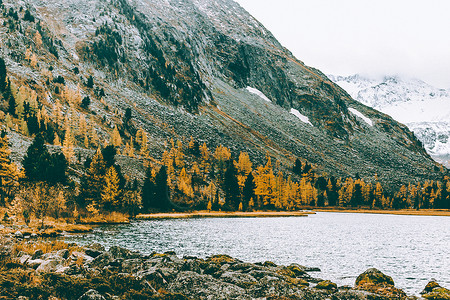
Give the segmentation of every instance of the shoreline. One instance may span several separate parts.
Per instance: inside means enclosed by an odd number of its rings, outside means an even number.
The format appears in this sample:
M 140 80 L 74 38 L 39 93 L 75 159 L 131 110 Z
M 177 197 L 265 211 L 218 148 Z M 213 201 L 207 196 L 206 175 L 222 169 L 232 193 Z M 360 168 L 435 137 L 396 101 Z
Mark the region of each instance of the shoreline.
M 442 209 L 431 209 L 417 210 L 413 209 L 391 210 L 382 210 L 360 209 L 346 209 L 330 208 L 332 209 L 325 208 L 321 209 L 315 208 L 312 210 L 315 212 L 325 212 L 348 213 L 371 214 L 385 214 L 394 215 L 417 216 L 450 216 L 450 210 Z
M 108 251 L 99 243 L 83 246 L 57 241 L 44 240 L 31 242 L 20 239 L 10 239 L 0 236 L 0 276 L 6 280 L 0 280 L 0 288 L 6 281 L 7 289 L 0 289 L 0 297 L 29 299 L 39 295 L 56 297 L 63 299 L 128 299 L 136 297 L 148 299 L 184 300 L 193 299 L 319 299 L 351 299 L 358 300 L 377 299 L 418 300 L 423 298 L 408 295 L 394 284 L 393 278 L 374 268 L 368 269 L 357 277 L 354 285 L 340 286 L 329 280 L 318 278 L 310 274 L 320 270 L 316 268 L 307 267 L 293 263 L 289 265 L 278 265 L 269 261 L 253 263 L 242 261 L 227 255 L 218 254 L 205 258 L 189 256 L 179 257 L 175 252 L 155 253 L 147 255 L 116 246 L 111 247 Z M 432 280 L 426 286 L 423 292 L 426 299 L 448 299 L 450 291 Z
M 176 212 L 161 213 L 145 214 L 140 214 L 135 217 L 135 219 L 140 220 L 165 219 L 178 219 L 201 218 L 253 218 L 260 217 L 258 218 L 267 217 L 306 217 L 311 214 L 315 214 L 315 212 L 305 211 L 299 211 L 287 212 L 283 211 L 279 212 L 273 211 L 267 211 L 245 212 L 233 212 L 211 211 L 195 211 L 193 212 L 183 212 L 180 213 Z

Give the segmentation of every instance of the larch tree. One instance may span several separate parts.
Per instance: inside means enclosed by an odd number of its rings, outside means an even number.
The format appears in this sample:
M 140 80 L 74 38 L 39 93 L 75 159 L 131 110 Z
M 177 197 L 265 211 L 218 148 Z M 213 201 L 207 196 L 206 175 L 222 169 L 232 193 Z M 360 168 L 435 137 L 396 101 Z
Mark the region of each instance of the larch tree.
M 238 162 L 235 162 L 236 167 L 239 174 L 242 175 L 247 176 L 251 171 L 252 173 L 252 163 L 250 160 L 249 154 L 246 152 L 241 152 L 239 156 Z
M 101 200 L 100 205 L 106 210 L 110 210 L 114 208 L 120 208 L 119 197 L 120 193 L 119 184 L 119 178 L 116 169 L 112 165 L 107 171 L 104 177 L 104 182 L 101 195 Z
M 122 144 L 122 139 L 119 132 L 117 128 L 117 126 L 115 126 L 112 135 L 111 140 L 112 144 L 116 147 L 120 147 Z
M 16 165 L 10 161 L 10 156 L 11 152 L 9 148 L 8 139 L 5 131 L 0 134 L 0 205 L 4 205 L 6 198 L 10 198 L 13 194 L 14 189 L 18 187 L 18 170 Z
M 66 159 L 69 163 L 73 160 L 75 156 L 74 149 L 74 140 L 70 126 L 67 126 L 66 128 L 65 135 L 62 147 L 63 154 L 65 155 Z

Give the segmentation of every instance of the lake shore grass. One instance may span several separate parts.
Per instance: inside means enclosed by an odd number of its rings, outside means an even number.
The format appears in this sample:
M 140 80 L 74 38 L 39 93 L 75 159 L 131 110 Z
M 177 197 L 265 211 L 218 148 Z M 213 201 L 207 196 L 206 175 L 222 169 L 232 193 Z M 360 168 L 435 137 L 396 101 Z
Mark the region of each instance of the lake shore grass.
M 314 212 L 304 211 L 281 212 L 275 211 L 266 211 L 244 212 L 234 212 L 212 211 L 195 211 L 191 212 L 180 212 L 182 213 L 174 212 L 163 213 L 143 214 L 136 215 L 136 219 L 144 220 L 155 219 L 177 219 L 200 218 L 236 218 L 269 217 L 305 217 L 310 214 L 314 214 Z
M 425 209 L 417 210 L 413 209 L 391 210 L 383 210 L 361 209 L 354 209 L 332 208 L 314 208 L 314 212 L 327 212 L 350 213 L 354 213 L 377 214 L 383 214 L 400 215 L 423 216 L 450 216 L 450 210 L 444 209 Z

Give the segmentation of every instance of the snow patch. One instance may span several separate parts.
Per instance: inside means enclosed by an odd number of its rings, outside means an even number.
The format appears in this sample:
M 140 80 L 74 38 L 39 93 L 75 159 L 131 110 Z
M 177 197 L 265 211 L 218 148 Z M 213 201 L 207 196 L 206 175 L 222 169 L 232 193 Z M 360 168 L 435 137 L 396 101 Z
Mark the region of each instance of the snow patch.
M 249 92 L 258 96 L 264 100 L 268 102 L 272 102 L 266 95 L 257 89 L 256 88 L 248 87 L 245 89 Z
M 360 118 L 370 126 L 373 126 L 373 124 L 372 120 L 368 118 L 360 112 L 357 110 L 353 108 L 349 108 L 349 111 L 356 116 Z
M 297 110 L 293 108 L 291 108 L 290 113 L 294 115 L 300 119 L 301 121 L 310 125 L 312 126 L 314 125 L 310 122 L 308 117 L 302 114 Z

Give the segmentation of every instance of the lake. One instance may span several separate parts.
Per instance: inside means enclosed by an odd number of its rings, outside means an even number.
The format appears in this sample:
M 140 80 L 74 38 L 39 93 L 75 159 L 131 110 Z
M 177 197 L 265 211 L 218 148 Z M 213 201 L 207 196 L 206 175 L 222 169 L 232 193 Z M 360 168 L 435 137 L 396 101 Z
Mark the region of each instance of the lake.
M 436 279 L 442 286 L 450 288 L 450 217 L 422 216 L 407 216 L 372 214 L 336 213 L 321 212 L 307 217 L 259 218 L 214 218 L 134 221 L 130 224 L 98 227 L 90 234 L 66 237 L 66 240 L 85 245 L 96 241 L 107 247 L 116 245 L 144 253 L 174 251 L 180 256 L 186 255 L 204 257 L 216 254 L 225 254 L 249 262 L 262 262 L 267 260 L 284 265 L 295 263 L 311 267 L 319 267 L 322 272 L 312 272 L 311 276 L 331 280 L 340 285 L 353 285 L 357 276 L 368 268 L 375 267 L 393 278 L 397 287 L 404 289 L 409 294 L 417 294 L 423 289 L 430 279 Z

